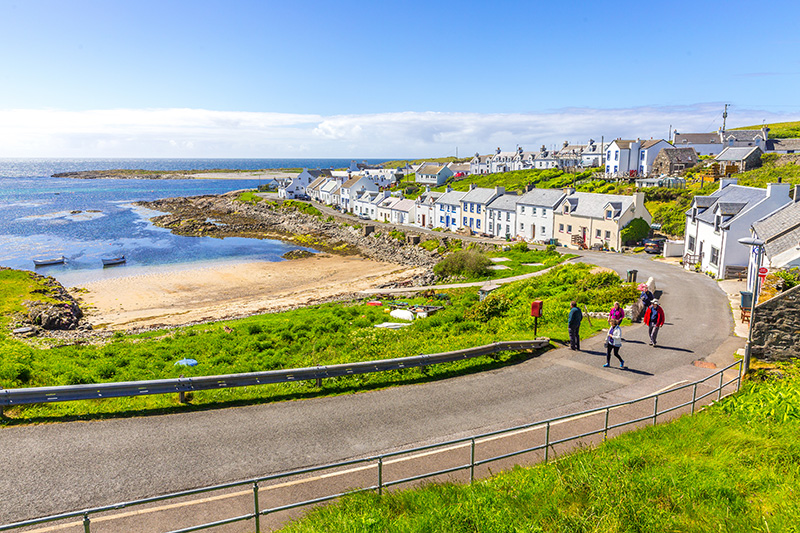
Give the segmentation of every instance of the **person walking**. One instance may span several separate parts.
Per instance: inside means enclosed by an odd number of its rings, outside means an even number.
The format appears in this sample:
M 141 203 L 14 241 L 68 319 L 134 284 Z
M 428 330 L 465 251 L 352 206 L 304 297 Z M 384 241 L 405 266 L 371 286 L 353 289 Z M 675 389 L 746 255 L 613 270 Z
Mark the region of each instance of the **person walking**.
M 582 312 L 578 307 L 576 302 L 572 301 L 570 305 L 571 308 L 568 317 L 568 325 L 570 344 L 570 350 L 580 350 L 580 335 L 579 331 L 582 318 Z
M 657 299 L 654 299 L 645 312 L 644 319 L 644 323 L 648 325 L 648 329 L 650 338 L 650 345 L 655 346 L 657 345 L 657 337 L 659 329 L 664 325 L 665 319 L 665 314 Z
M 608 319 L 609 325 L 613 321 L 617 321 L 618 325 L 624 318 L 625 314 L 624 310 L 621 308 L 619 302 L 614 302 L 613 306 L 609 313 Z
M 614 355 L 619 361 L 619 367 L 624 369 L 625 365 L 624 360 L 619 355 L 619 351 L 622 343 L 621 334 L 621 330 L 619 326 L 619 321 L 612 319 L 611 322 L 611 326 L 608 332 L 605 345 L 607 350 L 606 363 L 603 367 L 610 367 L 610 363 L 612 352 L 612 350 Z

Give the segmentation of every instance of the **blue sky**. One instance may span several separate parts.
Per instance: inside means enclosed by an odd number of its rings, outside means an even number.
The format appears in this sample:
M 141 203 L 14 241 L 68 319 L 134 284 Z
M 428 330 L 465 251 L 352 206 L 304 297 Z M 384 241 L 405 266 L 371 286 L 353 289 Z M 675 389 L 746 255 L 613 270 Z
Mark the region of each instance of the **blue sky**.
M 800 119 L 800 31 L 800 1 L 753 2 L 461 2 L 413 1 L 388 3 L 369 1 L 77 1 L 0 0 L 0 157 L 422 157 L 492 151 L 497 146 L 512 149 L 604 138 L 667 137 L 670 125 L 681 131 L 711 131 L 720 126 L 723 103 L 730 103 L 729 126 Z

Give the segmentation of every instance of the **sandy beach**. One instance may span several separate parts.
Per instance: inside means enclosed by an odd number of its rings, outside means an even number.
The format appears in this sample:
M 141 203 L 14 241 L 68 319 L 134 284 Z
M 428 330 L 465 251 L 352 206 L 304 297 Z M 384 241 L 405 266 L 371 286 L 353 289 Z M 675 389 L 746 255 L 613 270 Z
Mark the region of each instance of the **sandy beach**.
M 126 329 L 177 325 L 239 317 L 316 303 L 337 296 L 364 290 L 385 283 L 408 278 L 419 271 L 414 268 L 356 257 L 345 257 L 319 254 L 312 257 L 275 263 L 265 262 L 221 265 L 169 272 L 162 272 L 115 278 L 82 284 L 86 291 L 78 294 L 87 319 L 97 329 Z

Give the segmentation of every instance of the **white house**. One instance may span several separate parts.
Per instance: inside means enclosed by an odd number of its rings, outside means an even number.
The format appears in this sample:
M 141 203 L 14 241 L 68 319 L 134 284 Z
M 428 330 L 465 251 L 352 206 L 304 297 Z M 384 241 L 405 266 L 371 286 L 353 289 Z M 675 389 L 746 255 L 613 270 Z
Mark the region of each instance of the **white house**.
M 800 267 L 800 185 L 795 185 L 794 194 L 794 201 L 783 206 L 753 223 L 751 229 L 753 236 L 764 241 L 764 254 L 760 265 L 769 269 L 779 269 Z M 752 291 L 757 273 L 757 260 L 755 254 L 751 254 L 748 266 L 748 290 Z
M 380 188 L 390 187 L 395 184 L 402 175 L 402 171 L 398 169 L 386 169 L 368 168 L 359 173 Z
M 494 237 L 507 238 L 515 238 L 517 225 L 516 211 L 517 202 L 520 197 L 515 194 L 504 194 L 494 198 L 488 205 L 486 209 L 488 222 L 487 221 L 486 232 Z
M 436 214 L 434 220 L 434 227 L 444 228 L 453 231 L 457 230 L 460 226 L 461 206 L 461 200 L 467 193 L 464 191 L 455 191 L 448 187 L 446 191 L 436 201 Z
M 496 198 L 505 193 L 504 187 L 495 187 L 494 189 L 482 188 L 477 188 L 473 183 L 467 192 L 461 199 L 461 220 L 458 227 L 467 227 L 476 232 L 485 234 L 487 225 L 486 209 L 491 202 Z
M 690 208 L 686 213 L 684 267 L 690 268 L 699 263 L 702 272 L 712 272 L 717 278 L 724 277 L 726 266 L 735 266 L 742 267 L 748 265 L 750 249 L 738 243 L 738 239 L 750 236 L 751 224 L 791 202 L 789 195 L 790 186 L 786 184 L 770 183 L 766 189 L 739 186 L 736 179 L 720 179 L 720 188 L 709 196 L 695 196 Z
M 390 208 L 390 222 L 396 224 L 409 225 L 413 223 L 415 219 L 415 201 L 408 199 L 403 199 L 393 204 Z
M 554 212 L 566 196 L 566 192 L 559 189 L 532 189 L 519 197 L 516 204 L 516 217 L 518 225 L 518 235 L 529 241 L 548 241 L 553 238 L 553 228 Z
M 435 223 L 436 209 L 436 200 L 441 197 L 443 193 L 435 192 L 431 192 L 429 186 L 426 191 L 419 196 L 415 201 L 415 225 L 422 227 L 433 227 Z
M 376 192 L 380 189 L 375 183 L 364 176 L 356 175 L 341 185 L 340 192 L 340 200 L 339 204 L 344 212 L 353 212 L 355 201 L 362 193 L 368 190 Z
M 542 145 L 539 152 L 534 155 L 534 168 L 539 169 L 559 168 L 559 158 L 557 152 L 547 150 L 545 146 Z
M 375 220 L 383 222 L 391 222 L 392 212 L 393 206 L 402 200 L 402 197 L 389 196 L 377 203 L 376 215 Z
M 720 136 L 720 132 L 706 133 L 691 133 L 681 134 L 676 131 L 673 138 L 673 145 L 677 148 L 694 148 L 698 155 L 717 155 L 722 151 L 723 147 L 722 141 Z
M 512 162 L 512 166 L 511 170 L 516 171 L 520 170 L 524 170 L 534 168 L 536 152 L 528 152 L 524 151 L 520 148 L 517 154 Z
M 662 148 L 672 148 L 672 145 L 663 139 L 642 141 L 638 139 L 634 141 L 618 139 L 613 141 L 606 150 L 606 164 L 605 173 L 610 176 L 621 177 L 647 176 L 651 173 L 653 163 Z
M 470 175 L 481 174 L 489 174 L 491 165 L 491 160 L 494 154 L 484 155 L 479 155 L 477 152 L 470 162 Z
M 326 175 L 321 175 L 317 178 L 306 188 L 306 194 L 313 200 L 320 201 L 320 190 L 323 185 L 329 181 L 333 179 Z
M 328 205 L 338 205 L 338 200 L 339 196 L 338 192 L 340 188 L 340 182 L 334 179 L 328 179 L 319 187 L 319 201 Z
M 653 219 L 644 204 L 645 195 L 642 191 L 629 195 L 620 195 L 578 192 L 569 189 L 570 193 L 563 200 L 554 214 L 554 230 L 553 237 L 561 244 L 580 248 L 598 246 L 619 251 L 623 245 L 621 230 L 636 218 L 641 218 L 649 225 Z
M 490 165 L 490 173 L 498 173 L 507 172 L 513 170 L 514 162 L 515 159 L 522 150 L 519 148 L 515 151 L 501 151 L 499 147 L 497 147 L 495 155 L 491 158 Z
M 449 177 L 453 176 L 453 171 L 445 165 L 439 164 L 426 163 L 419 167 L 416 174 L 416 183 L 422 185 L 439 186 L 444 184 Z
M 308 195 L 307 190 L 311 183 L 319 177 L 330 177 L 330 171 L 326 170 L 311 170 L 304 168 L 297 176 L 284 180 L 280 180 L 278 188 L 278 196 L 281 198 L 291 199 Z
M 373 220 L 377 220 L 377 205 L 383 200 L 388 197 L 390 193 L 387 191 L 381 191 L 379 192 L 367 190 L 360 194 L 354 202 L 354 213 L 360 216 L 363 215 L 368 217 Z
M 728 130 L 720 131 L 721 140 L 724 147 L 756 147 L 760 148 L 762 152 L 766 152 L 767 146 L 769 128 L 764 126 L 758 130 Z

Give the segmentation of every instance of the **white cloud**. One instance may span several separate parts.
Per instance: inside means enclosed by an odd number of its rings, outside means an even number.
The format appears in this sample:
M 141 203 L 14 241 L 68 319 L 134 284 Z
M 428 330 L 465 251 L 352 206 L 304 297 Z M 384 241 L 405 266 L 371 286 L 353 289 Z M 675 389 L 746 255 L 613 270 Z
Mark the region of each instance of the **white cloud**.
M 721 125 L 722 104 L 699 104 L 690 106 L 650 107 L 619 109 L 570 108 L 543 113 L 480 114 L 474 113 L 409 112 L 328 116 L 301 114 L 214 111 L 199 109 L 127 109 L 74 111 L 52 110 L 0 110 L 0 157 L 410 157 L 453 155 L 457 146 L 461 156 L 492 151 L 498 146 L 509 151 L 519 145 L 528 151 L 559 144 L 564 141 L 579 142 L 595 139 L 667 137 L 670 125 L 681 132 L 702 132 L 714 130 Z M 734 108 L 728 125 L 740 126 L 797 119 L 795 115 Z

